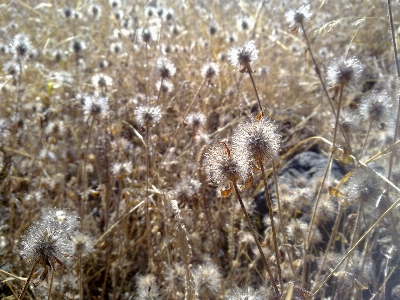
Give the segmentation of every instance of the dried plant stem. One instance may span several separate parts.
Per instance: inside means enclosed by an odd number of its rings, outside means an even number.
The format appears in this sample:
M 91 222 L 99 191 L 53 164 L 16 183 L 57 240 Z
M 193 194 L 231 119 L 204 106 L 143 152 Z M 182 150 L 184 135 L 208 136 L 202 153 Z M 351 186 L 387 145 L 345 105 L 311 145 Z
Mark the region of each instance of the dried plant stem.
M 229 197 L 230 201 L 230 208 L 231 206 L 230 212 L 231 212 L 230 216 L 229 237 L 228 235 L 229 243 L 228 250 L 229 256 L 230 270 L 233 271 L 233 264 L 235 248 L 234 243 L 234 228 L 235 208 L 234 199 L 233 197 Z
M 325 264 L 329 251 L 336 236 L 344 210 L 342 205 L 340 205 L 339 208 L 339 212 L 335 220 L 334 226 L 333 227 L 332 232 L 329 239 L 328 244 L 325 251 L 322 263 L 320 267 L 316 277 L 314 278 L 320 278 L 321 273 Z M 313 287 L 313 288 L 314 289 L 316 286 Z M 317 284 L 318 282 L 314 283 Z
M 281 232 L 282 233 L 283 243 L 287 244 L 286 234 L 285 233 L 284 229 L 283 220 L 280 202 L 280 196 L 278 184 L 277 173 L 275 164 L 275 160 L 272 160 L 273 174 L 277 200 L 278 212 L 279 217 L 280 221 L 279 223 Z M 290 253 L 288 250 L 287 254 L 289 259 L 290 267 L 291 267 L 295 283 L 297 280 L 297 275 L 294 268 L 293 263 L 293 261 Z
M 303 260 L 303 267 L 302 274 L 301 287 L 304 287 L 305 281 L 305 268 L 307 256 L 311 239 L 314 233 L 313 232 L 313 226 L 315 222 L 318 207 L 322 192 L 322 190 L 328 177 L 328 176 L 331 166 L 333 158 L 334 152 L 331 152 L 328 162 L 327 166 L 326 166 L 323 178 L 318 190 L 313 211 L 309 229 L 307 237 L 305 241 L 305 245 Z
M 206 77 L 202 82 L 199 88 L 195 94 L 184 116 L 183 115 L 183 120 L 187 117 L 195 101 L 206 81 Z M 170 142 L 167 148 L 168 149 L 170 149 L 173 142 L 176 138 L 177 134 L 178 134 L 183 122 L 179 122 L 178 126 L 173 136 L 170 140 Z M 167 157 L 168 151 L 165 152 L 163 159 L 162 157 L 161 163 L 163 163 L 166 157 Z
M 245 216 L 247 222 L 257 246 L 258 249 L 263 263 L 266 270 L 271 279 L 271 282 L 276 295 L 279 295 L 279 290 L 276 284 L 269 265 L 266 259 L 262 249 L 256 233 L 252 224 L 249 216 L 242 200 L 240 194 L 239 189 L 236 182 L 232 182 L 235 190 L 236 195 L 239 201 Z
M 319 79 L 329 103 L 333 114 L 334 114 L 335 118 L 338 119 L 338 116 L 336 114 L 332 101 L 331 97 L 329 95 L 328 91 L 321 74 L 321 71 L 315 59 L 311 46 L 311 44 L 306 33 L 303 22 L 299 22 L 304 35 L 311 58 L 315 69 L 315 71 Z M 340 124 L 339 122 L 339 127 L 346 142 L 346 143 L 350 150 L 351 150 L 351 146 L 348 137 L 345 133 Z M 336 127 L 335 125 L 335 129 L 336 131 Z
M 333 147 L 332 151 L 335 151 L 335 149 L 337 138 L 337 130 L 340 125 L 339 124 L 339 120 L 341 107 L 343 92 L 343 84 L 340 85 L 339 95 L 339 99 L 337 111 L 336 116 L 334 132 L 333 143 Z
M 85 214 L 86 209 L 87 195 L 87 174 L 86 169 L 88 156 L 88 152 L 90 141 L 91 136 L 93 129 L 95 120 L 95 116 L 93 116 L 92 119 L 88 136 L 88 138 L 86 146 L 84 159 L 83 166 L 83 200 L 81 204 L 80 210 L 80 229 L 82 230 L 83 226 L 83 222 Z M 108 212 L 107 210 L 105 213 L 107 219 Z
M 360 203 L 358 210 L 356 219 L 351 237 L 350 248 L 354 245 L 356 237 L 358 231 L 358 227 L 363 209 L 364 205 L 363 203 Z M 342 290 L 340 287 L 342 285 L 343 285 L 345 279 L 346 278 L 342 277 L 339 279 L 339 288 L 337 289 L 335 294 L 334 299 L 339 299 L 340 293 Z M 349 265 L 349 260 L 350 262 L 351 255 L 348 255 L 346 263 L 344 268 L 344 272 L 346 272 Z
M 38 264 L 38 259 L 33 265 L 29 275 L 23 288 L 23 289 L 20 294 L 18 298 L 20 300 L 22 300 L 24 295 L 31 280 L 34 272 L 36 268 L 36 267 Z
M 83 300 L 83 280 L 82 263 L 82 255 L 83 254 L 79 253 L 78 261 L 79 273 L 79 299 L 82 300 Z
M 322 288 L 327 282 L 330 278 L 338 269 L 341 265 L 352 253 L 359 245 L 372 231 L 394 208 L 400 204 L 400 198 L 398 198 L 374 223 L 358 240 L 341 260 L 331 272 L 320 285 L 313 294 L 313 296 L 317 295 Z
M 49 289 L 48 292 L 48 300 L 52 299 L 51 298 L 51 293 L 53 284 L 54 276 L 54 268 L 51 268 L 50 283 Z
M 264 167 L 262 161 L 258 162 L 261 168 L 264 186 L 267 204 L 269 212 L 269 217 L 270 217 L 272 233 L 273 233 L 274 249 L 276 258 L 278 274 L 279 282 L 282 289 L 283 287 L 283 282 L 281 273 L 280 258 L 277 242 L 276 232 L 274 219 L 273 218 L 272 203 L 270 198 L 269 191 L 267 183 L 266 178 Z
M 372 119 L 369 124 L 368 130 L 364 141 L 362 147 L 359 157 L 359 160 L 361 160 L 363 153 L 365 149 L 365 147 L 367 143 L 368 138 L 372 127 Z
M 260 99 L 258 93 L 254 80 L 252 74 L 252 70 L 249 65 L 247 68 L 247 70 L 249 75 L 255 92 L 257 99 L 259 107 L 260 112 L 263 112 L 263 110 Z
M 147 241 L 148 257 L 148 266 L 151 270 L 152 266 L 152 257 L 151 240 L 150 219 L 149 208 L 150 204 L 149 193 L 149 171 L 150 173 L 149 159 L 150 151 L 149 146 L 149 142 L 150 128 L 149 124 L 147 124 L 146 129 L 146 180 L 146 204 L 145 208 L 146 228 Z

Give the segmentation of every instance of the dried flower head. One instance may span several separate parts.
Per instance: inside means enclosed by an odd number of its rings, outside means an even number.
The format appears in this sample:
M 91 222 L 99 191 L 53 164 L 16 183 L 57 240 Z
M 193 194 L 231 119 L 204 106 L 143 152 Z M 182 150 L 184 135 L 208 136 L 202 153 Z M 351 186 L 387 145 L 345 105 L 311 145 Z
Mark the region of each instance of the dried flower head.
M 209 262 L 199 266 L 193 271 L 195 286 L 197 291 L 199 295 L 201 295 L 210 299 L 216 297 L 221 286 L 221 275 L 216 265 Z
M 236 128 L 232 137 L 232 148 L 234 152 L 245 153 L 252 159 L 257 162 L 261 162 L 270 159 L 274 159 L 277 155 L 280 149 L 280 140 L 281 136 L 277 133 L 277 128 L 273 121 L 265 117 L 261 117 L 260 119 L 253 118 L 242 121 Z
M 99 73 L 101 74 L 97 74 L 92 77 L 91 81 L 94 86 L 97 87 L 104 88 L 102 87 L 112 86 L 112 82 L 113 82 L 112 78 L 104 74 L 103 74 Z
M 25 57 L 31 49 L 31 43 L 28 37 L 23 34 L 17 34 L 14 38 L 11 45 L 11 49 L 15 59 L 19 59 Z
M 228 59 L 230 63 L 231 64 L 236 67 L 244 71 L 251 71 L 250 64 L 255 61 L 258 57 L 258 49 L 257 49 L 253 40 L 246 42 L 243 47 L 237 47 L 231 48 L 228 52 Z
M 371 169 L 364 167 L 359 167 L 350 178 L 348 184 L 349 185 L 348 194 L 349 198 L 354 201 L 359 201 L 365 203 L 373 203 L 379 199 L 382 194 L 383 190 L 383 183 L 381 179 Z
M 62 260 L 61 262 L 62 257 L 72 257 L 73 243 L 70 237 L 66 233 L 60 223 L 53 218 L 43 218 L 31 225 L 26 234 L 22 239 L 22 248 L 21 255 L 31 266 L 40 266 L 44 269 L 36 285 L 37 285 L 47 277 L 48 273 L 48 267 L 55 269 L 57 264 L 63 265 Z
M 161 112 L 161 108 L 158 106 L 139 106 L 134 112 L 135 115 L 138 123 L 143 127 L 150 127 L 154 126 L 160 122 L 162 116 Z
M 380 93 L 374 91 L 364 98 L 361 103 L 359 107 L 360 112 L 363 118 L 369 121 L 373 121 L 379 124 L 386 123 L 389 119 L 391 115 L 392 104 L 388 95 L 386 92 Z
M 158 29 L 154 26 L 149 26 L 151 27 L 147 27 L 142 30 L 141 35 L 140 35 L 143 42 L 148 43 L 153 42 L 151 41 L 156 41 L 158 37 Z
M 174 87 L 172 83 L 170 81 L 166 80 L 159 80 L 158 82 L 157 80 L 156 86 L 157 90 L 162 92 L 163 93 L 170 93 L 172 92 Z
M 84 102 L 84 106 L 83 108 L 85 116 L 85 119 L 87 119 L 91 116 L 103 116 L 107 114 L 109 110 L 108 98 L 100 96 L 96 97 L 97 96 L 94 96 L 90 97 L 85 97 Z
M 257 300 L 268 299 L 268 295 L 259 291 L 255 289 L 250 286 L 248 286 L 240 289 L 238 288 L 233 289 L 229 294 L 226 299 L 229 300 Z
M 113 175 L 119 178 L 122 178 L 128 176 L 132 173 L 132 169 L 133 167 L 132 162 L 127 162 L 123 163 L 116 163 L 112 166 L 111 171 Z
M 176 69 L 173 63 L 168 59 L 164 57 L 162 57 L 158 59 L 156 63 L 158 71 L 161 77 L 165 79 L 166 78 L 172 77 L 175 74 L 176 70 Z
M 136 281 L 137 281 L 137 297 L 136 299 L 144 300 L 153 299 L 159 299 L 160 295 L 160 288 L 158 282 L 157 284 L 157 279 L 153 274 L 149 274 L 144 276 L 139 276 Z
M 250 172 L 250 167 L 249 160 L 242 153 L 238 152 L 231 153 L 230 149 L 228 147 L 225 143 L 221 142 L 222 143 L 213 143 L 207 150 L 204 155 L 205 159 L 204 160 L 205 171 L 208 177 L 213 184 L 217 186 L 226 186 L 230 182 L 235 182 L 241 179 L 245 181 L 246 177 Z
M 100 6 L 96 4 L 92 3 L 88 6 L 88 14 L 92 17 L 90 18 L 96 19 L 100 18 L 102 11 Z
M 311 17 L 310 6 L 309 4 L 301 6 L 298 10 L 292 10 L 288 11 L 285 15 L 287 22 L 290 23 L 290 28 L 292 32 L 296 33 L 301 25 L 304 24 L 305 21 Z
M 94 244 L 93 239 L 89 236 L 85 234 L 78 232 L 74 237 L 75 244 L 74 251 L 75 249 L 74 254 L 77 256 L 87 256 L 91 254 L 94 250 Z
M 84 41 L 77 39 L 75 39 L 71 41 L 70 46 L 70 51 L 75 53 L 78 54 L 82 52 L 86 49 L 86 45 Z
M 360 123 L 360 119 L 359 115 L 354 112 L 353 110 L 348 107 L 342 109 L 340 113 L 339 122 L 344 132 L 348 134 L 356 132 L 356 130 Z M 335 126 L 335 119 L 333 119 L 332 122 L 332 126 Z
M 212 79 L 214 76 L 218 76 L 219 72 L 219 68 L 217 64 L 212 62 L 211 63 L 207 63 L 203 66 L 201 70 L 201 74 L 204 78 L 208 79 Z
M 359 60 L 354 57 L 337 59 L 328 67 L 327 73 L 327 77 L 328 81 L 332 87 L 339 85 L 348 86 L 352 86 L 359 78 L 362 72 L 362 66 Z

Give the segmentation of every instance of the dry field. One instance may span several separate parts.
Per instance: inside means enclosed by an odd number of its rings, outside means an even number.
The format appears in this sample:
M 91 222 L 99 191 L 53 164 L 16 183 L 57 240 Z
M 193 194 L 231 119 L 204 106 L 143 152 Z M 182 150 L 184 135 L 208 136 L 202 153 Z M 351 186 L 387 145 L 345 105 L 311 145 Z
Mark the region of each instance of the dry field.
M 2 0 L 0 9 L 0 299 L 298 299 L 400 299 L 399 232 L 400 172 L 398 150 L 400 67 L 395 58 L 400 30 L 400 3 L 373 0 L 337 1 L 226 1 L 177 0 L 173 1 L 108 0 Z M 305 152 L 322 157 L 318 175 L 311 178 L 299 171 L 289 183 L 284 174 L 286 164 Z M 255 205 L 254 198 L 261 199 L 264 210 Z M 339 177 L 333 171 L 334 167 L 343 170 Z

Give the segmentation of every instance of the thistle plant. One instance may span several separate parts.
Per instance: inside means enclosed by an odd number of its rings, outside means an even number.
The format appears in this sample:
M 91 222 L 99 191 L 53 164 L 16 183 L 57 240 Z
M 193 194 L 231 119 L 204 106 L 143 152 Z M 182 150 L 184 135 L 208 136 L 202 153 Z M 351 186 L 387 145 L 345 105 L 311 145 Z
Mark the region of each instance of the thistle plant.
M 257 99 L 259 107 L 260 112 L 263 112 L 263 109 L 254 80 L 252 75 L 253 71 L 251 65 L 258 57 L 259 51 L 255 45 L 255 42 L 252 40 L 247 42 L 241 47 L 235 47 L 230 49 L 228 53 L 228 59 L 230 63 L 234 66 L 238 68 L 241 73 L 248 73 L 250 77 Z
M 245 153 L 237 152 L 232 153 L 225 142 L 221 142 L 219 143 L 215 143 L 208 148 L 204 155 L 205 157 L 204 161 L 205 171 L 210 181 L 215 185 L 220 187 L 223 191 L 227 191 L 231 189 L 230 185 L 232 184 L 233 188 L 243 210 L 248 226 L 251 231 L 262 259 L 262 261 L 267 272 L 271 279 L 272 285 L 276 294 L 279 294 L 279 290 L 275 282 L 269 265 L 266 259 L 255 231 L 243 202 L 241 198 L 238 186 L 238 180 L 247 181 L 247 179 L 250 175 L 250 162 Z
M 22 239 L 22 247 L 21 256 L 32 266 L 31 271 L 27 279 L 22 291 L 19 296 L 19 299 L 23 299 L 25 293 L 33 277 L 34 273 L 39 266 L 42 269 L 39 278 L 35 283 L 37 287 L 41 282 L 47 278 L 50 268 L 51 274 L 51 279 L 48 297 L 50 299 L 51 292 L 54 273 L 56 269 L 57 265 L 63 266 L 62 259 L 66 257 L 73 257 L 73 242 L 69 234 L 71 228 L 76 228 L 75 219 L 63 211 L 59 210 L 52 212 L 47 212 L 41 219 L 30 226 L 27 233 Z
M 255 119 L 245 120 L 238 125 L 232 137 L 232 150 L 236 153 L 245 153 L 262 172 L 264 187 L 271 225 L 273 234 L 274 246 L 278 271 L 279 282 L 282 288 L 283 284 L 280 265 L 280 258 L 277 241 L 275 223 L 273 217 L 273 212 L 272 203 L 270 198 L 266 176 L 264 166 L 264 162 L 268 160 L 272 160 L 272 164 L 280 149 L 280 136 L 277 132 L 277 128 L 273 122 L 261 114 Z M 281 216 L 280 204 L 278 195 L 278 207 L 279 215 Z M 278 189 L 276 189 L 277 194 L 279 195 Z M 283 228 L 281 230 L 283 235 L 284 233 Z

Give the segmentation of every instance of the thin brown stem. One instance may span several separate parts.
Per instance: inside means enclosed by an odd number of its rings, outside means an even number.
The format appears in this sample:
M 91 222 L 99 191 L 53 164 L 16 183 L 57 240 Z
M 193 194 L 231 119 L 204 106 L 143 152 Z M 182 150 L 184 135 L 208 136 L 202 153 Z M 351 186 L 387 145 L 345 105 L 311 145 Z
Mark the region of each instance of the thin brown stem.
M 28 287 L 33 275 L 37 265 L 38 265 L 38 261 L 36 261 L 32 267 L 32 268 L 28 277 L 22 291 L 21 292 L 18 298 L 20 300 L 22 300 L 25 293 Z
M 267 183 L 266 178 L 264 167 L 261 160 L 259 163 L 261 168 L 264 186 L 267 203 L 271 224 L 272 234 L 273 232 L 274 249 L 276 258 L 278 273 L 279 282 L 282 289 L 283 286 L 283 282 L 281 273 L 280 258 L 277 242 L 276 232 L 274 218 L 273 220 L 272 203 L 270 197 Z
M 263 110 L 260 99 L 258 93 L 254 80 L 252 74 L 252 70 L 249 65 L 247 68 L 247 70 L 249 75 L 252 83 L 253 87 L 254 88 L 258 103 L 260 112 L 263 112 Z
M 88 152 L 90 141 L 91 136 L 93 129 L 95 118 L 95 116 L 93 116 L 88 136 L 88 140 L 86 146 L 84 159 L 83 168 L 83 202 L 81 203 L 80 222 L 81 231 L 83 227 L 83 222 L 85 214 L 87 198 L 86 191 L 87 193 L 87 175 L 86 168 L 88 156 Z
M 246 220 L 250 229 L 257 246 L 258 249 L 263 263 L 266 270 L 271 279 L 271 282 L 276 295 L 279 295 L 279 290 L 276 284 L 269 265 L 266 259 L 262 249 L 256 233 L 246 209 L 240 195 L 239 189 L 236 182 L 232 182 L 235 190 L 236 195 L 239 201 L 243 211 L 245 215 Z
M 54 268 L 52 267 L 51 269 L 50 282 L 48 293 L 48 300 L 52 299 L 51 298 L 51 293 L 53 284 L 54 276 Z
M 272 160 L 273 174 L 277 200 L 278 212 L 280 223 L 279 221 L 280 228 L 282 235 L 284 245 L 285 244 L 287 244 L 286 234 L 285 233 L 284 229 L 283 220 L 280 201 L 280 195 L 278 186 L 277 173 L 275 164 L 275 160 Z M 293 263 L 292 256 L 291 258 L 291 253 L 288 251 L 287 253 L 294 278 L 295 283 L 297 280 L 297 275 L 294 268 Z

